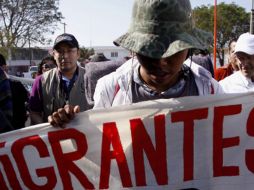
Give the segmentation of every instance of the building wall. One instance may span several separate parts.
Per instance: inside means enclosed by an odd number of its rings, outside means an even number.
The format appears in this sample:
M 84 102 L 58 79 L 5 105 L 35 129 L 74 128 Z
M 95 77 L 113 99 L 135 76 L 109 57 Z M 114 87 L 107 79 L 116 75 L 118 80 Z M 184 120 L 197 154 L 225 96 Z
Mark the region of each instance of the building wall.
M 52 48 L 39 49 L 41 48 L 15 48 L 14 50 L 13 48 L 10 56 L 10 60 L 7 60 L 8 70 L 9 74 L 13 75 L 22 76 L 20 75 L 24 72 L 27 72 L 30 66 L 38 65 L 43 58 L 48 55 L 49 55 L 49 50 Z
M 50 52 L 51 48 L 46 48 L 42 49 L 38 48 L 15 48 L 14 50 L 13 48 L 10 58 L 11 59 L 6 61 L 9 67 L 9 73 L 14 75 L 18 75 L 23 72 L 27 72 L 30 66 L 37 65 L 39 64 L 43 57 L 49 55 L 49 50 Z M 96 46 L 92 47 L 89 47 L 94 49 L 95 53 L 103 53 L 107 58 L 111 60 L 120 61 L 124 60 L 124 58 L 130 55 L 129 51 L 123 48 L 114 46 Z
M 93 46 L 95 47 L 90 47 L 94 49 L 95 53 L 103 53 L 105 56 L 106 57 L 111 60 L 120 61 L 124 59 L 125 57 L 130 56 L 130 52 L 127 50 L 121 47 L 111 46 Z

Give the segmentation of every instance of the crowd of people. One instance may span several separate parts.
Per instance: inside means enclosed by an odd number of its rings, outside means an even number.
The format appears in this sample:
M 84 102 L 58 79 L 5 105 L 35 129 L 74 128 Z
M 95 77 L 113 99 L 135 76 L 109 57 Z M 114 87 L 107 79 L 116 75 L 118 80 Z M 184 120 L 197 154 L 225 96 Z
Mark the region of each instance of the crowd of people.
M 114 41 L 115 45 L 120 46 L 130 51 L 132 56 L 124 63 L 110 61 L 101 54 L 94 55 L 84 67 L 78 63 L 80 52 L 78 40 L 71 34 L 65 33 L 60 35 L 55 39 L 52 56 L 44 58 L 39 66 L 39 73 L 34 82 L 31 93 L 24 92 L 23 103 L 27 102 L 25 118 L 30 117 L 31 125 L 48 122 L 57 127 L 62 127 L 72 119 L 76 113 L 91 109 L 104 108 L 135 103 L 148 100 L 176 98 L 186 96 L 202 96 L 215 94 L 249 92 L 254 90 L 254 34 L 244 33 L 237 39 L 230 40 L 228 64 L 214 71 L 212 63 L 208 49 L 212 42 L 212 35 L 195 27 L 192 22 L 191 16 L 191 6 L 189 0 L 178 1 L 168 0 L 155 0 L 148 3 L 139 0 L 135 0 L 133 8 L 132 20 L 128 32 L 124 34 Z M 0 57 L 0 117 L 2 122 L 1 133 L 24 127 L 24 120 L 17 124 L 12 122 L 17 115 L 15 109 L 15 93 L 12 88 L 12 82 L 8 79 L 8 75 L 3 67 L 5 59 Z

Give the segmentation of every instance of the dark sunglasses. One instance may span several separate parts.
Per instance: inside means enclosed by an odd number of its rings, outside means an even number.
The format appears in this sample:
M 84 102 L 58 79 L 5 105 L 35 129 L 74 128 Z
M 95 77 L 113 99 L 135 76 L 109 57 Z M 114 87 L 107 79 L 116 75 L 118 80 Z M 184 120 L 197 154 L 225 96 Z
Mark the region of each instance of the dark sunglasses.
M 41 67 L 46 69 L 55 68 L 55 65 L 51 64 L 45 64 Z

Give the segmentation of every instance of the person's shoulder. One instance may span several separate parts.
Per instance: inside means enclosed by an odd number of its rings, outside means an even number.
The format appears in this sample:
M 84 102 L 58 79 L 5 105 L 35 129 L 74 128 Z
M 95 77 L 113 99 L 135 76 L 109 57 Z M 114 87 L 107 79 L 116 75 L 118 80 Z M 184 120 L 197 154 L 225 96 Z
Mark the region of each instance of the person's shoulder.
M 10 81 L 11 85 L 18 86 L 23 86 L 23 85 L 20 81 L 16 80 L 14 80 L 10 79 Z
M 84 72 L 86 71 L 85 67 L 82 66 L 78 64 L 77 66 L 79 70 L 79 71 Z
M 120 80 L 124 83 L 126 83 L 127 82 L 129 77 L 132 73 L 134 69 L 138 66 L 138 62 L 134 57 L 133 60 L 129 60 L 124 63 L 113 72 L 110 73 L 104 76 L 98 80 L 99 85 L 100 84 L 113 85 L 113 86 Z
M 27 91 L 23 84 L 19 81 L 15 80 L 10 80 L 10 82 L 11 88 L 18 92 L 20 91 L 21 92 Z
M 43 75 L 40 75 L 36 77 L 34 81 L 32 87 L 33 85 L 32 89 L 35 89 L 40 88 L 43 80 Z
M 139 63 L 136 57 L 134 57 L 130 59 L 123 63 L 116 71 L 117 73 L 122 74 L 128 73 L 134 69 L 139 66 Z
M 208 57 L 204 56 L 193 55 L 192 57 L 192 61 L 193 61 L 198 64 L 200 64 L 204 63 L 207 59 L 207 58 Z
M 112 72 L 103 76 L 99 78 L 97 83 L 112 83 L 110 82 L 116 79 L 118 75 L 117 74 L 115 70 L 114 72 Z
M 220 84 L 230 83 L 234 83 L 239 79 L 240 79 L 241 72 L 239 71 L 236 72 L 230 75 L 219 81 Z
M 45 72 L 41 75 L 37 76 L 36 78 L 36 80 L 38 76 L 40 78 L 37 80 L 41 80 L 42 82 L 46 82 L 48 80 L 52 79 L 52 77 L 56 76 L 54 75 L 58 76 L 59 74 L 58 69 L 56 68 L 52 68 L 54 69 L 51 69 Z
M 91 62 L 86 64 L 85 68 L 86 70 L 86 74 L 89 75 L 109 73 L 114 71 L 118 68 L 124 63 L 117 61 L 110 60 L 112 61 L 95 62 Z
M 196 78 L 202 78 L 209 79 L 209 81 L 212 77 L 211 73 L 208 70 L 201 66 L 189 59 L 188 59 L 183 63 L 186 65 L 190 68 Z
M 44 78 L 43 75 L 39 75 L 38 77 L 37 75 L 34 81 L 34 83 L 38 83 L 37 82 L 42 80 Z
M 222 88 L 225 92 L 226 93 L 234 93 L 239 92 L 237 93 L 241 92 L 242 89 L 243 91 L 243 80 L 240 78 L 244 77 L 240 75 L 242 75 L 239 70 L 238 72 L 233 73 L 232 75 L 228 76 L 222 80 L 219 81 L 219 83 Z

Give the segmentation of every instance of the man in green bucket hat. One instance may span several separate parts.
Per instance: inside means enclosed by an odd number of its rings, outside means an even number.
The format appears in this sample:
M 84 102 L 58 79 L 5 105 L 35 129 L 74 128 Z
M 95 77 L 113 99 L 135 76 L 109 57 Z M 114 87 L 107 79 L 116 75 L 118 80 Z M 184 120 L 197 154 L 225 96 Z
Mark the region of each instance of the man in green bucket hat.
M 208 71 L 192 62 L 191 57 L 188 59 L 192 49 L 207 49 L 212 42 L 212 37 L 210 33 L 201 30 L 194 27 L 191 16 L 191 6 L 189 0 L 135 0 L 133 8 L 131 24 L 127 33 L 115 40 L 114 44 L 127 49 L 135 55 L 114 72 L 99 79 L 95 90 L 94 97 L 95 104 L 93 108 L 109 107 L 134 103 L 147 100 L 151 100 L 163 98 L 173 98 L 187 96 L 197 96 L 220 93 L 224 92 Z M 54 125 L 60 125 L 64 122 L 68 122 L 68 118 L 72 118 L 78 107 L 69 106 L 50 116 L 48 121 Z
M 193 96 L 222 93 L 222 90 L 216 81 L 211 76 L 211 74 L 191 61 L 191 58 L 186 60 L 193 49 L 207 49 L 212 40 L 211 34 L 194 27 L 191 16 L 191 6 L 189 0 L 136 0 L 133 7 L 132 20 L 131 24 L 127 33 L 115 40 L 114 44 L 127 49 L 135 54 L 133 58 L 127 62 L 115 72 L 102 78 L 98 81 L 94 96 L 95 103 L 95 107 L 109 107 L 113 106 L 133 103 L 143 101 L 164 98 L 172 98 L 186 96 Z

